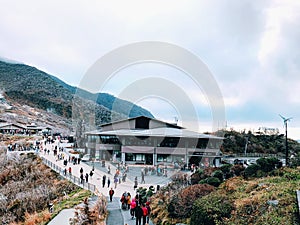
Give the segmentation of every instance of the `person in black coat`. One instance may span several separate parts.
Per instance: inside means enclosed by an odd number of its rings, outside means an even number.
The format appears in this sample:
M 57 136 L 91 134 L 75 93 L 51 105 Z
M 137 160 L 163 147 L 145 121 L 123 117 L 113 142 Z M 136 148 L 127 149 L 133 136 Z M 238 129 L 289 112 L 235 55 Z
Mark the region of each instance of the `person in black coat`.
M 141 220 L 143 216 L 143 211 L 140 204 L 138 204 L 135 209 L 136 223 L 136 225 L 141 225 Z

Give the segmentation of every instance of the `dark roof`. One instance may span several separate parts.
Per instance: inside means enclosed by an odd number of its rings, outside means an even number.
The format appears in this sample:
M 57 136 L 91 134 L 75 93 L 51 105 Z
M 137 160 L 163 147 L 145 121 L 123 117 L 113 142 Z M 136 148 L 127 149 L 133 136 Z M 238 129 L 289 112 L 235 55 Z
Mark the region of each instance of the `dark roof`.
M 107 126 L 114 124 L 128 121 L 135 120 L 139 118 L 143 118 L 159 122 L 166 124 L 169 127 L 180 129 L 184 129 L 184 128 L 175 124 L 171 123 L 170 123 L 163 121 L 157 119 L 144 116 L 136 116 L 138 117 L 127 118 L 129 119 L 124 119 L 116 121 L 114 121 L 107 123 L 99 125 L 102 127 Z
M 0 123 L 0 129 L 25 129 L 25 127 L 21 125 L 10 123 Z M 6 127 L 8 128 L 5 128 Z M 16 128 L 13 128 L 14 127 Z

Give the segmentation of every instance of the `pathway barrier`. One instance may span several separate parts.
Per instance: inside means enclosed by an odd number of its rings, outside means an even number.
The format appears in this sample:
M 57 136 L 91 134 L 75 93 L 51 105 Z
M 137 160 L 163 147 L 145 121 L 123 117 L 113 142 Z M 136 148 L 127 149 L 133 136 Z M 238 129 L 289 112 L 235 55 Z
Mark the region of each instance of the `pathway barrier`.
M 47 159 L 43 157 L 42 156 L 43 163 L 49 167 L 53 170 L 55 171 L 63 177 L 67 179 L 78 186 L 82 188 L 90 191 L 94 193 L 94 194 L 98 194 L 99 193 L 95 185 L 88 182 L 84 182 L 86 181 L 84 179 L 82 183 L 81 180 L 81 179 L 73 175 L 68 173 L 68 171 L 65 175 L 64 170 L 66 169 L 59 166 Z

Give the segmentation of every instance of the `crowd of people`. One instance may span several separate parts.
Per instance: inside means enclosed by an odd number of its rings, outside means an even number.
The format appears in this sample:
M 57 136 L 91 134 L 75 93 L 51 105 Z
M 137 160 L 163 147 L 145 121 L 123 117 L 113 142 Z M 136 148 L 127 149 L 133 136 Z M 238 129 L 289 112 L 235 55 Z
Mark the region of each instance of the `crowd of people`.
M 136 194 L 135 197 L 131 198 L 131 194 L 128 192 L 124 192 L 122 195 L 121 200 L 120 198 L 122 209 L 125 210 L 129 210 L 130 215 L 132 220 L 136 219 L 136 225 L 144 225 L 149 224 L 151 208 L 150 206 L 150 202 L 148 201 L 145 203 L 143 203 L 141 198 L 140 198 L 139 194 Z
M 37 145 L 40 154 L 48 155 L 53 154 L 57 162 L 61 160 L 63 166 L 61 171 L 65 176 L 69 176 L 71 177 L 75 170 L 75 176 L 79 178 L 81 184 L 85 184 L 92 180 L 93 176 L 95 176 L 94 165 L 92 170 L 84 171 L 88 169 L 84 166 L 80 167 L 79 173 L 74 169 L 73 165 L 80 165 L 80 158 L 66 153 L 64 148 L 60 147 L 59 143 L 60 139 L 50 138 L 46 138 Z M 138 193 L 133 198 L 130 193 L 126 191 L 123 194 L 120 200 L 121 202 L 121 208 L 124 210 L 128 210 L 130 215 L 131 219 L 136 221 L 136 225 L 145 225 L 149 223 L 150 214 L 151 210 L 149 201 L 143 203 Z M 101 175 L 97 173 L 97 180 L 100 179 L 100 185 L 103 188 L 107 187 L 108 189 L 109 200 L 113 202 L 113 197 L 117 188 L 117 186 L 123 182 L 126 182 L 127 177 L 129 173 L 129 166 L 124 163 L 120 163 L 116 166 L 115 171 L 111 171 L 110 165 L 108 165 L 106 173 Z M 162 175 L 167 176 L 167 169 L 163 167 L 159 166 L 155 167 L 148 166 L 142 168 L 138 176 L 134 175 L 134 184 L 133 189 L 135 190 L 138 188 L 139 180 L 141 184 L 147 183 L 145 181 L 145 176 L 152 175 Z M 14 150 L 21 147 L 16 144 L 8 146 L 8 150 Z

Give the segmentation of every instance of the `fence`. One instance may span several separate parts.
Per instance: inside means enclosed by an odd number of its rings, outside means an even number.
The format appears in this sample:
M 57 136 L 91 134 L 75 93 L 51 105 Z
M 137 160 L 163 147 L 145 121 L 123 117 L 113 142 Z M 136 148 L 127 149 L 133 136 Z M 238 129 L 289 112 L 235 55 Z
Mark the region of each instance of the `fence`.
M 256 153 L 238 153 L 230 155 L 233 157 L 255 157 L 259 158 L 266 157 L 284 158 L 284 155 L 279 153 L 280 154 L 272 154 Z
M 90 191 L 94 193 L 98 192 L 97 191 L 96 186 L 93 184 L 86 182 L 84 181 L 86 180 L 81 181 L 81 179 L 71 174 L 67 173 L 65 175 L 64 169 L 65 171 L 65 169 L 46 159 L 47 158 L 42 158 L 44 164 L 45 164 L 53 170 L 57 172 L 59 174 L 66 179 L 67 179 L 78 186 L 82 188 Z

